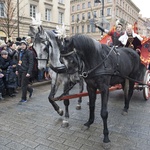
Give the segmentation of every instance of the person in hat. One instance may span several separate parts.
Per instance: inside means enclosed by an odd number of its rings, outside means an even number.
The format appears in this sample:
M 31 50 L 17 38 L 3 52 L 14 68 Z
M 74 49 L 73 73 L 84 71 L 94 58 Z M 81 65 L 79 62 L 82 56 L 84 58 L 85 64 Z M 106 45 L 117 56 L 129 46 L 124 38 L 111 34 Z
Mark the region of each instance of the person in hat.
M 30 86 L 29 85 L 30 78 L 32 77 L 32 71 L 34 63 L 33 55 L 32 51 L 31 51 L 27 48 L 28 46 L 27 42 L 24 40 L 23 40 L 19 43 L 21 43 L 21 50 L 19 51 L 18 60 L 18 64 L 17 66 L 16 73 L 18 76 L 19 85 L 20 85 L 22 90 L 22 94 L 20 102 L 21 103 L 27 102 L 27 90 L 29 93 L 29 97 L 31 97 L 33 92 L 33 88 Z
M 107 33 L 110 37 L 111 35 L 112 43 L 110 46 L 120 46 L 120 42 L 118 41 L 119 37 L 123 35 L 124 34 L 123 29 L 123 23 L 121 21 L 117 20 L 116 23 L 116 25 L 115 30 L 110 31 L 106 29 L 103 29 L 100 25 L 99 27 L 96 23 L 95 26 L 96 27 L 103 32 Z
M 126 30 L 124 34 L 125 35 L 120 36 L 119 41 L 121 42 L 121 46 L 132 48 L 133 50 L 137 51 L 140 56 L 140 54 L 142 46 L 141 42 L 143 39 L 141 36 L 135 33 L 134 32 L 133 28 L 131 24 L 128 24 L 126 28 Z

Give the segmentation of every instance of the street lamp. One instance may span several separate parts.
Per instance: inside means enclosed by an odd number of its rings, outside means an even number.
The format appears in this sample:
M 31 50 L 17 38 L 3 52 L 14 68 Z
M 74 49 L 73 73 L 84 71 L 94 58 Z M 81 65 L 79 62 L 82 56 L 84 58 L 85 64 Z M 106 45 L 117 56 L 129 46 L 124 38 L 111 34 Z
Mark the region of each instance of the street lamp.
M 19 31 L 20 33 L 19 28 L 19 0 L 17 0 L 17 24 L 18 34 L 18 38 L 19 36 Z
M 101 11 L 102 19 L 101 25 L 103 28 L 104 24 L 104 0 L 95 0 L 95 3 L 102 3 L 102 13 Z M 103 31 L 102 34 L 103 36 Z
M 102 13 L 101 11 L 102 19 L 102 24 L 101 24 L 103 28 L 103 24 L 104 12 L 104 0 L 95 0 L 95 3 L 102 3 Z

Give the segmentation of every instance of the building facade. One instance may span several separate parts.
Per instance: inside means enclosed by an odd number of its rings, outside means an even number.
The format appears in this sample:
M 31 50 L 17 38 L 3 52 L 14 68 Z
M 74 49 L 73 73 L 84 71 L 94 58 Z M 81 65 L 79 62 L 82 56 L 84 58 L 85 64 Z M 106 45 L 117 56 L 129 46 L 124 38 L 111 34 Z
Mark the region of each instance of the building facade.
M 70 27 L 70 34 L 73 35 L 76 33 L 81 33 L 89 35 L 99 40 L 101 38 L 101 34 L 97 28 L 95 28 L 94 23 L 97 23 L 107 29 L 111 29 L 115 24 L 116 20 L 121 19 L 121 17 L 124 21 L 124 27 L 125 29 L 125 25 L 128 23 L 133 25 L 135 22 L 139 20 L 139 14 L 140 10 L 132 1 L 132 0 L 93 0 L 71 0 L 70 9 L 71 14 Z M 141 20 L 140 18 L 140 23 L 141 25 L 141 21 L 144 25 L 144 20 Z
M 68 0 L 1 0 L 0 3 L 0 18 L 2 19 L 9 18 L 6 16 L 6 12 L 9 9 L 6 10 L 7 3 L 11 1 L 10 7 L 13 7 L 15 11 L 13 18 L 14 21 L 12 21 L 10 28 L 14 28 L 15 30 L 12 34 L 10 31 L 10 35 L 7 35 L 7 31 L 4 31 L 4 27 L 0 27 L 0 31 L 4 33 L 6 33 L 6 36 L 9 36 L 13 38 L 13 39 L 19 36 L 21 37 L 25 37 L 28 35 L 29 25 L 30 25 L 32 20 L 31 17 L 35 18 L 36 17 L 36 13 L 40 13 L 41 14 L 41 18 L 42 24 L 43 27 L 51 30 L 56 28 L 56 24 L 57 25 L 61 26 L 63 24 L 65 25 L 69 33 L 70 19 L 70 0 L 68 3 Z M 6 23 L 2 26 L 7 26 L 7 23 Z

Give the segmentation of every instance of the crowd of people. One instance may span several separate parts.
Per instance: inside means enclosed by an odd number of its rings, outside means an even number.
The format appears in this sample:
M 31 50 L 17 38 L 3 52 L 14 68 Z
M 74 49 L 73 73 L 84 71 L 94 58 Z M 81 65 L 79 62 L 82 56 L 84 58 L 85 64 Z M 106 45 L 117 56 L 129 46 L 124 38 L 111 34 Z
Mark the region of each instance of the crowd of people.
M 4 99 L 6 95 L 7 96 L 14 97 L 18 92 L 17 88 L 21 87 L 21 90 L 22 94 L 20 102 L 26 102 L 28 93 L 29 93 L 29 97 L 31 97 L 33 92 L 33 88 L 31 86 L 33 82 L 40 81 L 48 78 L 46 77 L 48 76 L 44 76 L 44 72 L 45 74 L 47 72 L 47 68 L 43 68 L 43 76 L 41 78 L 41 71 L 38 70 L 38 62 L 36 58 L 37 56 L 36 52 L 33 47 L 32 45 L 32 41 L 31 37 L 25 37 L 21 38 L 17 37 L 15 42 L 10 40 L 6 42 L 0 40 L 0 100 Z

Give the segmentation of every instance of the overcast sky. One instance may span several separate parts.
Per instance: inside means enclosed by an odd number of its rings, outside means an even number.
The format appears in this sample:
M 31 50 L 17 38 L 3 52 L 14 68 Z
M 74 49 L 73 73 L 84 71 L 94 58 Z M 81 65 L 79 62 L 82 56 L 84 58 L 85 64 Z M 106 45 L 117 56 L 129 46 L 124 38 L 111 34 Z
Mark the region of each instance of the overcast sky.
M 133 3 L 137 5 L 137 6 L 140 10 L 140 15 L 141 13 L 143 18 L 144 17 L 150 18 L 150 0 L 132 0 Z

